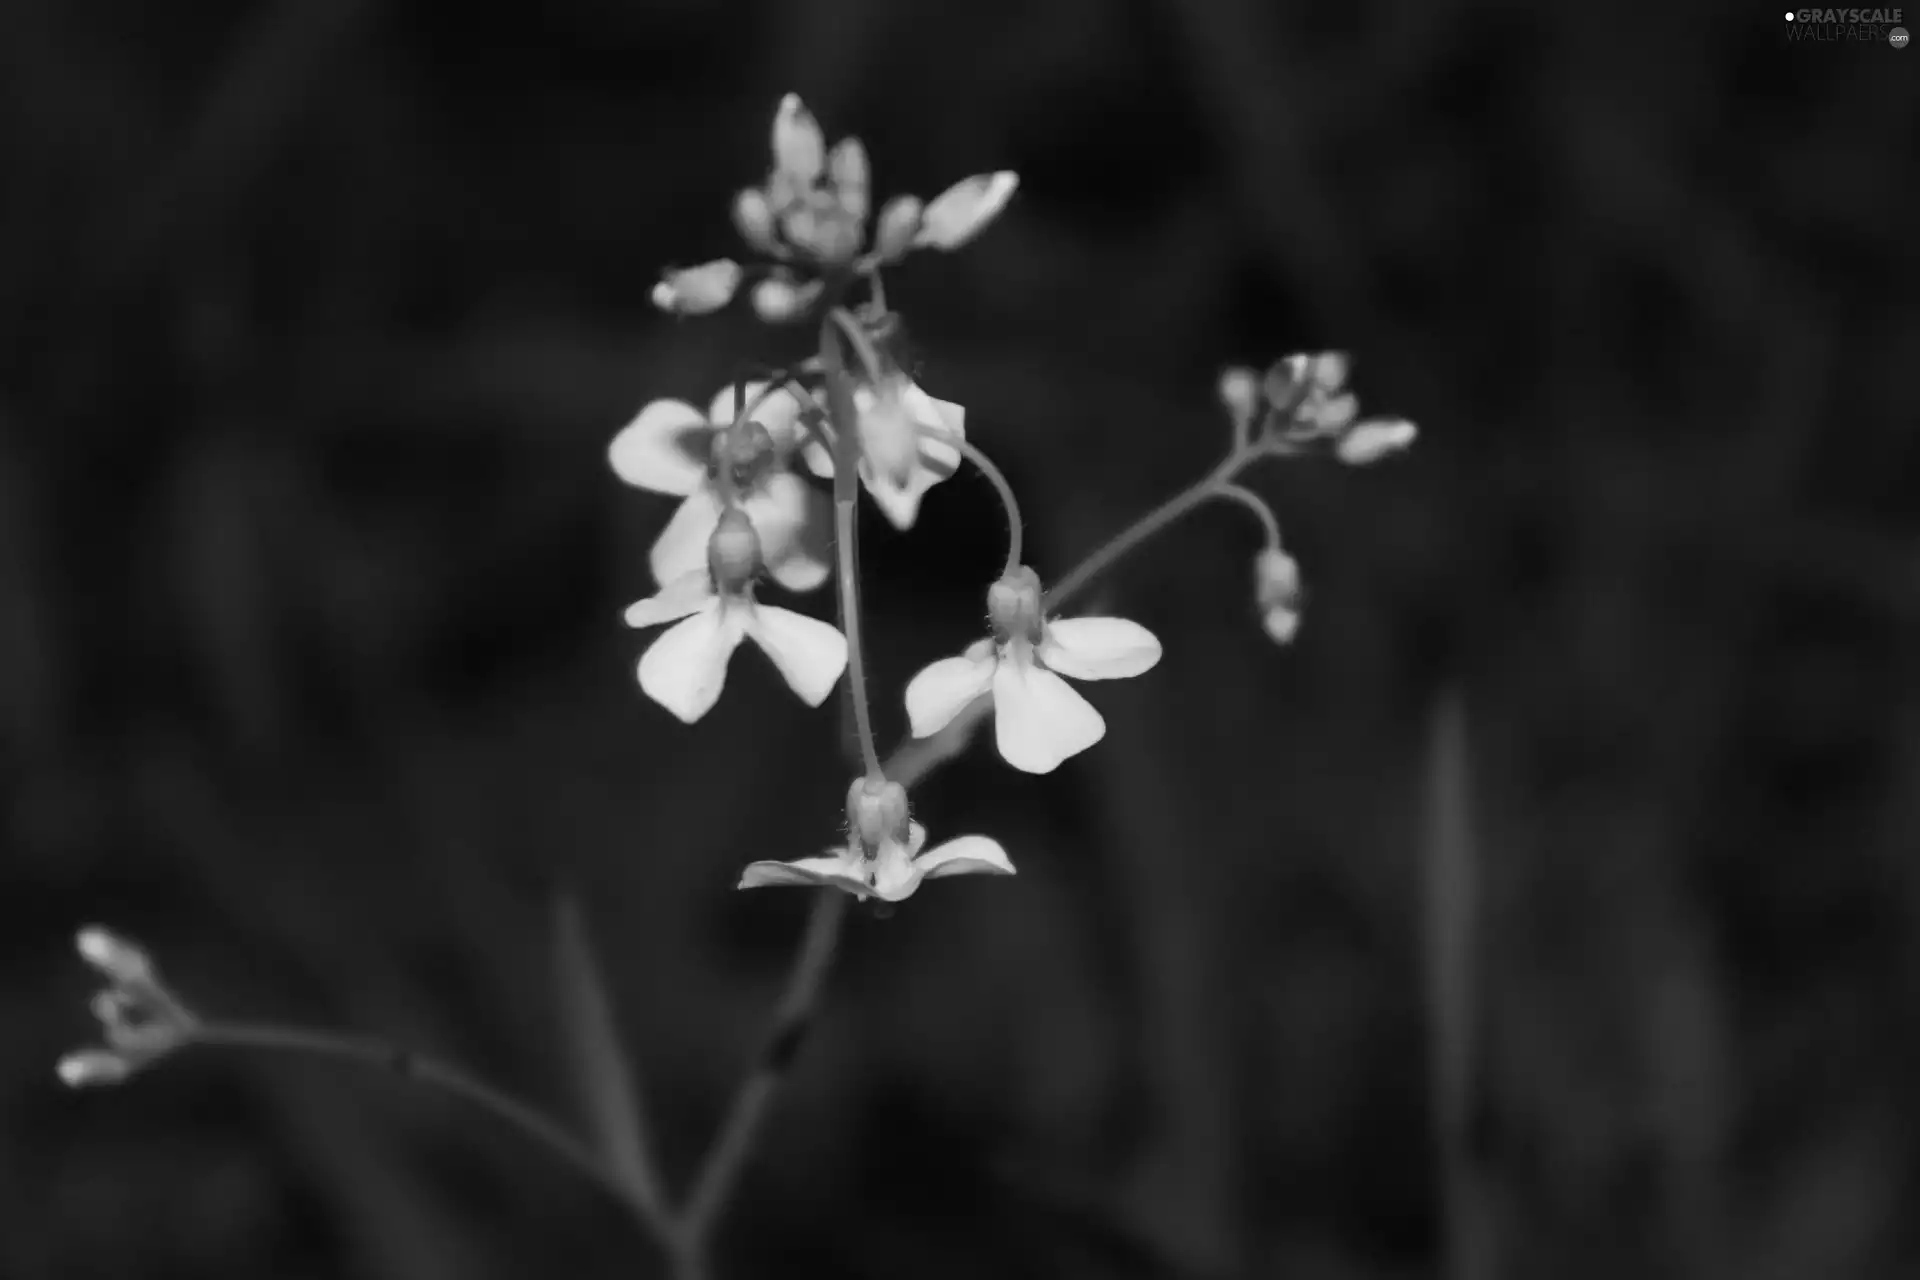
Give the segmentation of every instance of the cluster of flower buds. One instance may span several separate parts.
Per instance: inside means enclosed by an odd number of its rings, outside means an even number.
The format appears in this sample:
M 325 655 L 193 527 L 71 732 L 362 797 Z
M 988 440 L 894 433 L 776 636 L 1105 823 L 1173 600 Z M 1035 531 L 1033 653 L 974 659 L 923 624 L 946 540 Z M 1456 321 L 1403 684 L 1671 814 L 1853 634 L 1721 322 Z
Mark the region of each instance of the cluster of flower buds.
M 744 241 L 769 262 L 755 271 L 752 304 L 759 317 L 775 323 L 803 317 L 824 292 L 829 277 L 848 272 L 864 275 L 900 260 L 914 249 L 955 250 L 973 239 L 1000 213 L 1017 189 L 1017 175 L 1007 171 L 969 176 L 926 203 L 911 195 L 898 196 L 882 207 L 869 235 L 871 179 L 867 153 L 858 138 L 847 137 L 828 149 L 821 126 L 796 94 L 782 100 L 771 131 L 772 164 L 763 185 L 742 190 L 734 199 L 733 220 Z M 685 316 L 709 313 L 729 304 L 749 274 L 732 259 L 720 259 L 692 267 L 667 270 L 653 293 L 655 306 Z
M 143 949 L 99 926 L 80 929 L 75 942 L 80 956 L 107 979 L 108 985 L 94 996 L 91 1007 L 103 1029 L 104 1047 L 91 1047 L 65 1054 L 56 1066 L 60 1080 L 74 1088 L 120 1083 L 142 1068 L 191 1041 L 199 1025 L 196 1016 L 163 985 L 149 957 Z
M 1337 459 L 1352 465 L 1367 465 L 1409 448 L 1418 434 L 1413 422 L 1397 417 L 1360 418 L 1358 398 L 1347 387 L 1351 363 L 1345 352 L 1293 353 L 1276 362 L 1263 375 L 1246 368 L 1232 368 L 1222 375 L 1219 395 L 1246 439 L 1265 438 L 1286 452 L 1324 445 Z

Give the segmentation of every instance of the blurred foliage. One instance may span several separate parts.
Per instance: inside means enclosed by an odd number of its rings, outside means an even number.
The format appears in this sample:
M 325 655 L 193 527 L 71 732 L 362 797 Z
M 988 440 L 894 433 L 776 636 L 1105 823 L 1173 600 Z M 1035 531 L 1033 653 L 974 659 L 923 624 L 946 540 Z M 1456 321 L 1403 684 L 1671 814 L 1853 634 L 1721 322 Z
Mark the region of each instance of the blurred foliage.
M 777 360 L 806 339 L 736 316 L 676 325 L 647 306 L 658 268 L 732 251 L 727 199 L 761 174 L 769 113 L 788 88 L 871 148 L 883 194 L 1008 166 L 1024 177 L 1011 213 L 966 254 L 911 264 L 889 288 L 925 350 L 924 384 L 954 401 L 1024 495 L 1038 567 L 1056 574 L 1216 455 L 1218 367 L 1326 345 L 1355 350 L 1365 402 L 1423 425 L 1412 457 L 1363 474 L 1306 465 L 1266 480 L 1313 592 L 1300 642 L 1276 652 L 1252 615 L 1249 532 L 1232 513 L 1199 517 L 1126 566 L 1102 594 L 1168 641 L 1156 676 L 1097 690 L 1109 740 L 1044 780 L 976 751 L 919 789 L 930 829 L 993 831 L 1021 865 L 1017 882 L 942 882 L 884 922 L 856 919 L 815 1037 L 729 1219 L 725 1275 L 1388 1278 L 1435 1273 L 1446 1203 L 1470 1202 L 1499 1276 L 1878 1277 L 1920 1267 L 1904 1205 L 1916 1190 L 1920 740 L 1916 253 L 1914 53 L 1783 42 L 1778 14 L 1724 3 L 1661 11 L 1388 0 L 1313 9 L 1243 0 L 818 0 L 784 5 L 570 0 L 508 9 L 318 0 L 160 10 L 120 0 L 13 0 L 0 19 L 0 720 L 5 776 L 0 1276 L 454 1277 L 635 1274 L 635 1241 L 613 1207 L 453 1104 L 317 1066 L 191 1055 L 120 1091 L 61 1095 L 51 1063 L 90 1034 L 68 931 L 96 917 L 130 930 L 209 1008 L 375 1030 L 456 1056 L 533 1097 L 566 1106 L 547 959 L 556 887 L 587 903 L 670 1169 L 688 1169 L 751 1049 L 807 904 L 799 893 L 734 894 L 744 861 L 805 854 L 833 836 L 844 785 L 832 713 L 810 714 L 748 660 L 715 714 L 687 731 L 636 695 L 620 606 L 647 591 L 645 549 L 670 508 L 613 480 L 604 444 L 647 398 L 708 396 L 742 355 Z M 974 629 L 1002 535 L 984 483 L 937 488 L 912 539 L 866 526 L 875 689 L 888 692 Z M 1460 691 L 1479 894 L 1472 1010 L 1439 1004 L 1420 853 L 1429 710 Z M 1464 1197 L 1441 1196 L 1427 1064 L 1430 1026 L 1470 1033 L 1474 1065 L 1457 1112 Z

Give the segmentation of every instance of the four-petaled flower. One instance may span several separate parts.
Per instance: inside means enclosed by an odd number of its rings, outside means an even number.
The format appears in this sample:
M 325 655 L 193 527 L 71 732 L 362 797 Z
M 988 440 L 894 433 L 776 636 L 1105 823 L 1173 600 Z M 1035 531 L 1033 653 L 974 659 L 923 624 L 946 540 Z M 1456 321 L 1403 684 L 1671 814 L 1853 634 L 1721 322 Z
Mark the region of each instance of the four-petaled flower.
M 995 584 L 988 594 L 989 614 L 995 635 L 972 644 L 961 656 L 935 661 L 912 678 L 905 695 L 912 735 L 923 738 L 939 731 L 980 695 L 992 693 L 998 751 L 1009 764 L 1026 772 L 1045 773 L 1101 740 L 1106 726 L 1099 712 L 1060 677 L 1089 680 L 1133 677 L 1153 668 L 1163 653 L 1159 641 L 1140 624 L 1112 617 L 1047 619 L 1042 616 L 1039 582 L 1032 570 L 1023 566 Z
M 861 445 L 857 475 L 891 524 L 904 531 L 914 525 L 923 496 L 933 485 L 953 475 L 960 463 L 960 453 L 938 433 L 965 439 L 965 406 L 932 397 L 903 374 L 892 374 L 876 385 L 859 384 L 853 391 Z M 833 457 L 818 440 L 809 440 L 804 447 L 806 460 L 815 475 L 828 479 L 834 475 Z
M 660 592 L 628 607 L 624 620 L 635 629 L 678 621 L 654 641 L 637 663 L 638 684 L 648 696 L 688 724 L 697 721 L 715 705 L 723 689 L 730 659 L 744 638 L 755 640 L 796 694 L 811 707 L 822 704 L 847 665 L 847 644 L 841 633 L 827 623 L 781 608 L 756 602 L 752 582 L 760 566 L 759 537 L 740 508 L 730 508 L 720 517 L 707 546 L 708 564 L 671 581 Z
M 108 986 L 94 996 L 91 1009 L 102 1025 L 106 1047 L 77 1050 L 63 1056 L 56 1065 L 59 1078 L 70 1087 L 115 1084 L 192 1039 L 200 1023 L 193 1013 L 163 985 L 147 954 L 139 947 L 100 926 L 89 926 L 78 931 L 75 944 L 81 957 L 108 980 Z
M 831 521 L 829 500 L 793 472 L 788 465 L 801 432 L 801 400 L 786 386 L 767 392 L 765 382 L 746 383 L 745 402 L 753 411 L 742 419 L 734 386 L 718 392 L 707 415 L 677 398 L 652 400 L 612 441 L 608 453 L 614 472 L 629 485 L 685 499 L 653 545 L 650 560 L 656 583 L 665 586 L 704 566 L 708 543 L 731 497 L 753 522 L 769 576 L 789 591 L 809 591 L 823 584 L 830 570 L 815 544 Z
M 1016 871 L 1003 848 L 993 839 L 977 835 L 963 836 L 924 850 L 927 834 L 922 825 L 909 819 L 905 791 L 897 782 L 856 779 L 848 794 L 849 836 L 844 845 L 829 850 L 824 856 L 787 861 L 757 861 L 745 868 L 737 888 L 776 886 L 821 886 L 841 889 L 861 900 L 871 897 L 895 903 L 912 895 L 924 879 L 974 873 L 1013 875 Z

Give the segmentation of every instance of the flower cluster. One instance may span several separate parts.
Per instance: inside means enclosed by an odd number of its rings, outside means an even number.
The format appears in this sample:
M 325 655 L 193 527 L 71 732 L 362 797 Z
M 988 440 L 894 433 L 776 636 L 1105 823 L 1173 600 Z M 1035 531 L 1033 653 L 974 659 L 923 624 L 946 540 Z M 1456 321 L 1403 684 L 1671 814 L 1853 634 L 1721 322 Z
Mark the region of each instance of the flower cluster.
M 94 996 L 91 1008 L 102 1026 L 105 1046 L 82 1049 L 63 1055 L 56 1067 L 60 1079 L 72 1088 L 119 1083 L 146 1066 L 190 1041 L 199 1027 L 198 1019 L 161 981 L 149 957 L 141 948 L 101 927 L 90 926 L 79 931 L 75 943 L 81 957 L 107 979 L 108 985 Z
M 1049 593 L 1023 557 L 1019 506 L 1003 475 L 968 434 L 964 406 L 931 396 L 910 377 L 899 355 L 901 324 L 886 305 L 880 274 L 916 249 L 952 250 L 974 239 L 1005 207 L 1019 184 L 1011 172 L 973 176 L 928 203 L 897 196 L 873 220 L 868 156 L 856 137 L 828 145 L 818 122 L 793 94 L 775 112 L 771 166 L 763 183 L 738 193 L 734 224 L 763 261 L 746 267 L 730 259 L 667 272 L 654 294 L 661 309 L 692 316 L 722 308 L 752 278 L 754 310 L 769 322 L 819 315 L 819 355 L 723 388 L 705 412 L 682 399 L 654 399 L 611 441 L 610 464 L 624 482 L 682 500 L 650 552 L 657 592 L 627 610 L 634 628 L 673 623 L 638 660 L 640 689 L 683 722 L 698 722 L 719 700 L 733 653 L 750 638 L 809 707 L 823 703 L 845 673 L 866 768 L 847 792 L 847 838 L 822 857 L 752 863 L 739 886 L 822 885 L 890 903 L 910 896 L 924 879 L 969 872 L 1013 873 L 1004 849 L 984 836 L 966 836 L 928 850 L 901 781 L 887 777 L 873 742 L 861 654 L 854 520 L 860 489 L 898 530 L 912 529 L 927 491 L 969 462 L 993 482 L 1005 509 L 1010 538 L 1004 571 L 985 591 L 987 634 L 919 671 L 904 689 L 905 712 L 914 738 L 940 734 L 972 709 L 991 712 L 999 756 L 1017 771 L 1045 775 L 1101 741 L 1106 727 L 1100 712 L 1069 683 L 1141 676 L 1160 663 L 1162 644 L 1145 626 L 1122 618 L 1071 616 L 1065 600 L 1103 565 L 1105 550 Z M 1298 631 L 1303 598 L 1300 576 L 1266 501 L 1234 478 L 1258 459 L 1322 451 L 1354 464 L 1373 462 L 1412 443 L 1414 428 L 1402 419 L 1361 419 L 1342 353 L 1289 355 L 1266 371 L 1228 369 L 1219 388 L 1233 426 L 1234 450 L 1218 470 L 1175 504 L 1217 498 L 1242 504 L 1261 521 L 1267 538 L 1254 563 L 1255 599 L 1266 632 L 1284 644 Z M 837 582 L 842 629 L 755 598 L 760 577 L 793 594 Z M 808 479 L 832 481 L 832 501 Z M 1110 544 L 1116 559 L 1133 535 Z

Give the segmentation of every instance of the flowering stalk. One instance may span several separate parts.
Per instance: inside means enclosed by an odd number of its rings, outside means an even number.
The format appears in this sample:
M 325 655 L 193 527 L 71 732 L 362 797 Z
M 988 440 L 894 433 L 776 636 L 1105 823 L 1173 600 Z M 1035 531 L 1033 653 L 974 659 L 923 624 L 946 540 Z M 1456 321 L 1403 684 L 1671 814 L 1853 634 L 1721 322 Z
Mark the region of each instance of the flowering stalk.
M 866 686 L 858 598 L 858 564 L 856 534 L 857 469 L 861 450 L 859 423 L 838 334 L 831 318 L 840 314 L 836 307 L 821 329 L 821 355 L 829 414 L 837 446 L 834 471 L 836 565 L 843 629 L 847 643 L 847 684 L 867 778 L 877 781 L 885 777 L 877 752 Z

